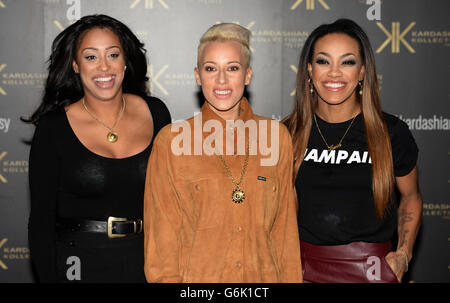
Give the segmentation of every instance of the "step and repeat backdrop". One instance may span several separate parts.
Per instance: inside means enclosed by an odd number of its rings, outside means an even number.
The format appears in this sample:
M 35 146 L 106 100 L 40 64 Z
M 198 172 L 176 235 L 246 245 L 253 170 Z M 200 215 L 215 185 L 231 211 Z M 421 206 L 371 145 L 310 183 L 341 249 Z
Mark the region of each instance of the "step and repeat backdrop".
M 278 119 L 285 117 L 291 110 L 294 101 L 296 72 L 300 51 L 309 33 L 317 26 L 344 17 L 352 19 L 362 26 L 369 36 L 376 55 L 377 70 L 384 110 L 398 116 L 409 125 L 420 149 L 418 165 L 421 191 L 423 196 L 423 220 L 410 269 L 405 278 L 405 282 L 450 282 L 450 142 L 449 138 L 450 120 L 450 17 L 450 0 L 425 1 L 419 0 L 0 0 L 0 282 L 33 282 L 27 234 L 29 207 L 28 176 L 28 162 L 29 146 L 26 142 L 31 139 L 34 127 L 20 121 L 20 117 L 28 117 L 39 104 L 46 75 L 46 65 L 53 39 L 66 27 L 82 16 L 97 13 L 107 14 L 126 23 L 144 43 L 148 53 L 149 88 L 152 94 L 166 102 L 174 120 L 187 118 L 199 111 L 198 88 L 195 81 L 193 70 L 196 64 L 196 52 L 199 38 L 211 25 L 221 22 L 235 22 L 251 30 L 253 80 L 248 89 L 251 103 L 256 113 Z

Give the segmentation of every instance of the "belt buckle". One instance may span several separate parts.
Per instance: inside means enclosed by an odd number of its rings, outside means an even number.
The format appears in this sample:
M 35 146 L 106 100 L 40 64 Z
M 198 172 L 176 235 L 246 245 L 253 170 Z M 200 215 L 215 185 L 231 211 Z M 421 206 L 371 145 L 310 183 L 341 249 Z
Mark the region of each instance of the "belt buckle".
M 127 236 L 124 234 L 114 234 L 112 233 L 113 229 L 113 223 L 116 222 L 123 222 L 128 220 L 126 218 L 122 218 L 114 217 L 110 216 L 109 218 L 108 216 L 107 226 L 107 230 L 108 238 L 119 238 Z
M 142 232 L 143 228 L 143 221 L 140 219 L 137 220 L 137 221 L 133 221 L 134 227 L 134 234 L 137 234 Z M 137 226 L 137 222 L 139 223 L 139 229 Z

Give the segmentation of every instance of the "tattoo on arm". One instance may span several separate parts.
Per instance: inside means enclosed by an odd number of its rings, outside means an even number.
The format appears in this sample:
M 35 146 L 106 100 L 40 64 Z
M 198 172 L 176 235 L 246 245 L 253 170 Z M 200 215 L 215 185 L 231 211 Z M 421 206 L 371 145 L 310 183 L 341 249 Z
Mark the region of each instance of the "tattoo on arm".
M 398 214 L 398 224 L 400 236 L 399 239 L 400 244 L 399 247 L 404 246 L 408 247 L 408 242 L 406 238 L 407 236 L 410 231 L 409 229 L 403 229 L 405 228 L 405 224 L 410 222 L 414 220 L 413 216 L 413 212 L 408 211 L 405 209 L 399 209 Z
M 407 210 L 403 209 L 399 209 L 398 216 L 398 221 L 399 227 L 403 227 L 404 224 L 409 222 L 413 221 L 413 212 L 408 212 Z
M 399 241 L 400 243 L 399 247 L 403 247 L 402 246 L 408 247 L 408 242 L 406 238 L 406 237 L 409 232 L 409 230 L 404 230 L 400 237 Z

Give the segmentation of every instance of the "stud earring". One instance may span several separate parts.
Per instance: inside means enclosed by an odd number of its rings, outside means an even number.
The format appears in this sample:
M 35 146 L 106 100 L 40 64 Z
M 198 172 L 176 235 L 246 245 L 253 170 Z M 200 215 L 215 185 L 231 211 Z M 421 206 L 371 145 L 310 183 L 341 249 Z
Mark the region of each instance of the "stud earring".
M 127 67 L 127 66 L 125 64 L 124 69 L 125 72 Z
M 361 81 L 358 82 L 359 88 L 359 94 L 361 97 L 363 93 L 362 82 Z

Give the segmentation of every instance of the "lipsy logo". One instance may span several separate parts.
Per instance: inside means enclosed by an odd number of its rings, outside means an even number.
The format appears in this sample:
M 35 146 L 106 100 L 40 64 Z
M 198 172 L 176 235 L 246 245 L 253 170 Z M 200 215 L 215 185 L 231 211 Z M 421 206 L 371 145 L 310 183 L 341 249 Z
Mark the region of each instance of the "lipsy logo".
M 3 131 L 4 133 L 8 132 L 11 120 L 10 118 L 0 118 L 0 131 Z

